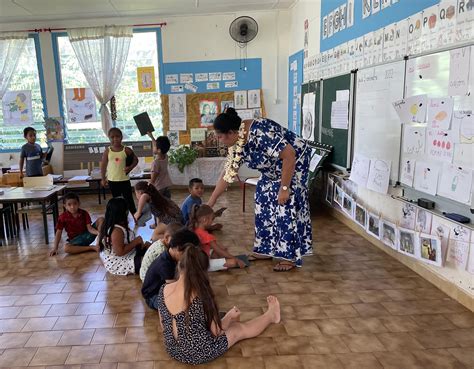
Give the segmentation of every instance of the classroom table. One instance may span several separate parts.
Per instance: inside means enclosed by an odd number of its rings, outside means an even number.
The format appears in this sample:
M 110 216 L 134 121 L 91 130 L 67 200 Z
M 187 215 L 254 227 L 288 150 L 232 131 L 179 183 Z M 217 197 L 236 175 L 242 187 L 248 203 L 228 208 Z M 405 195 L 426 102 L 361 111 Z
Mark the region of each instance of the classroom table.
M 49 239 L 47 217 L 47 211 L 52 209 L 53 215 L 53 221 L 55 226 L 56 224 L 59 213 L 58 206 L 58 193 L 64 190 L 66 186 L 62 185 L 55 185 L 52 189 L 47 191 L 39 190 L 32 190 L 31 188 L 17 187 L 13 187 L 9 189 L 5 189 L 3 194 L 0 197 L 0 204 L 11 204 L 14 206 L 19 203 L 34 202 L 39 202 L 41 206 L 45 238 L 45 243 L 49 245 Z

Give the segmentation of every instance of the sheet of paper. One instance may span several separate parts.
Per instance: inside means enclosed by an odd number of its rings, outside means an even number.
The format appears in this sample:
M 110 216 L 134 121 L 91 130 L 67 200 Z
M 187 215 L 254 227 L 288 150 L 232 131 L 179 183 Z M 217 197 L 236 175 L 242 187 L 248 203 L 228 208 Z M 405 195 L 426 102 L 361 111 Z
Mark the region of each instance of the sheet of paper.
M 317 117 L 315 117 L 315 93 L 308 93 L 303 95 L 302 118 L 302 136 L 304 139 L 314 141 L 315 139 L 314 135 L 315 131 L 315 124 L 317 121 Z
M 472 159 L 474 156 L 474 144 L 455 144 L 453 163 L 462 167 L 468 167 L 472 166 Z
M 350 91 L 348 90 L 337 90 L 336 93 L 336 101 L 349 101 Z
M 183 130 L 187 130 L 186 121 L 186 94 L 169 94 L 169 130 L 176 131 Z
M 193 83 L 193 73 L 182 73 L 179 75 L 180 83 L 182 84 L 189 83 Z
M 428 124 L 431 128 L 436 129 L 449 130 L 450 126 L 454 103 L 454 99 L 447 97 L 441 98 L 432 98 L 429 100 L 428 113 Z
M 417 161 L 415 167 L 414 188 L 418 190 L 432 195 L 436 195 L 438 184 L 439 171 L 439 167 L 435 165 L 429 163 Z
M 444 164 L 440 178 L 438 191 L 438 195 L 449 198 L 456 201 L 467 204 L 470 204 L 472 181 L 472 170 L 468 168 L 464 169 L 456 165 L 448 164 Z
M 215 90 L 220 88 L 220 82 L 210 82 L 206 84 L 206 89 L 209 90 Z
M 207 128 L 191 128 L 190 133 L 190 138 L 191 142 L 202 141 L 203 141 L 207 138 L 206 137 Z
M 399 252 L 414 258 L 418 258 L 420 253 L 419 244 L 419 237 L 417 237 L 415 231 L 403 228 L 399 228 L 398 248 Z
M 441 240 L 441 244 L 442 256 L 443 263 L 445 263 L 448 246 L 449 237 L 451 228 L 446 224 L 446 221 L 437 216 L 433 216 L 432 222 L 431 233 L 436 236 Z
M 100 146 L 99 149 L 99 153 L 104 153 L 105 151 L 105 147 L 104 146 Z
M 454 111 L 452 119 L 451 130 L 453 134 L 453 143 L 463 143 L 474 144 L 474 116 L 472 110 L 466 110 L 464 111 Z
M 254 111 L 251 109 L 240 109 L 242 110 L 237 110 L 237 112 L 239 116 L 242 120 L 247 120 L 254 119 Z
M 177 84 L 178 82 L 178 74 L 169 74 L 165 75 L 165 84 Z
M 316 150 L 313 150 L 311 159 L 309 168 L 310 172 L 314 172 L 319 164 L 322 158 L 322 156 L 316 153 Z
M 400 227 L 413 230 L 414 229 L 415 229 L 416 216 L 416 212 L 417 208 L 414 205 L 406 203 L 403 203 L 401 210 L 400 223 Z
M 431 231 L 433 214 L 423 209 L 419 208 L 417 209 L 416 222 L 415 229 L 420 232 L 426 233 L 430 233 Z
M 369 173 L 367 181 L 367 188 L 374 191 L 384 194 L 388 193 L 388 189 L 390 177 L 391 162 L 389 161 L 377 159 L 372 159 L 370 162 L 370 166 Z
M 171 86 L 171 92 L 176 93 L 183 92 L 184 90 L 184 86 L 182 85 L 175 85 Z
M 417 95 L 411 97 L 399 100 L 396 101 L 392 104 L 400 119 L 400 123 L 407 123 L 411 122 L 424 123 L 426 119 L 426 115 L 428 102 L 428 95 Z
M 185 89 L 190 91 L 194 93 L 196 93 L 198 90 L 198 86 L 195 85 L 190 83 L 186 83 L 184 86 Z
M 469 78 L 473 78 L 473 76 L 469 76 L 470 64 L 472 62 L 474 62 L 470 60 L 471 51 L 470 53 L 470 46 L 462 48 L 455 49 L 450 51 L 450 64 L 448 90 L 448 94 L 451 96 L 460 96 L 464 95 L 468 92 L 469 88 Z
M 370 164 L 370 159 L 360 154 L 356 153 L 353 160 L 349 179 L 355 183 L 359 186 L 363 187 L 367 187 L 367 182 L 369 174 Z
M 234 88 L 238 87 L 238 81 L 226 81 L 224 84 L 225 88 Z
M 348 101 L 333 101 L 331 107 L 331 128 L 340 129 L 348 129 L 348 120 L 349 108 Z
M 230 80 L 235 80 L 236 77 L 235 72 L 224 72 L 222 75 L 222 79 L 225 81 Z
M 419 242 L 420 246 L 420 258 L 423 262 L 437 266 L 441 266 L 443 262 L 442 253 L 441 240 L 435 236 L 427 234 L 421 233 Z
M 427 155 L 435 161 L 442 161 L 450 163 L 453 161 L 454 151 L 453 133 L 450 131 L 445 131 L 438 129 L 427 129 L 427 140 L 426 138 L 427 146 L 426 151 Z
M 235 109 L 247 109 L 247 91 L 243 90 L 241 91 L 234 91 L 234 103 Z
M 400 179 L 401 183 L 407 185 L 411 187 L 413 186 L 414 175 L 415 165 L 416 161 L 412 160 L 403 160 L 401 164 L 401 177 Z
M 69 122 L 72 123 L 76 123 L 93 122 L 97 121 L 97 115 L 96 98 L 91 88 L 69 88 L 65 90 L 66 94 L 67 113 Z M 25 120 L 25 124 L 27 123 Z
M 198 82 L 207 82 L 209 80 L 208 77 L 208 73 L 196 73 L 195 76 L 195 81 Z
M 248 90 L 248 98 L 247 100 L 248 104 L 248 108 L 260 108 L 261 104 L 260 95 L 260 90 L 258 89 L 254 89 L 256 90 Z
M 220 72 L 216 72 L 212 73 L 209 73 L 209 80 L 212 81 L 221 81 L 222 79 L 222 73 Z
M 450 239 L 448 245 L 447 262 L 455 268 L 461 270 L 465 270 L 467 265 L 469 249 L 469 242 L 467 242 Z
M 425 152 L 426 132 L 426 127 L 415 126 L 408 124 L 404 124 L 403 127 L 404 132 L 403 133 L 403 152 L 408 154 L 419 155 L 423 154 Z

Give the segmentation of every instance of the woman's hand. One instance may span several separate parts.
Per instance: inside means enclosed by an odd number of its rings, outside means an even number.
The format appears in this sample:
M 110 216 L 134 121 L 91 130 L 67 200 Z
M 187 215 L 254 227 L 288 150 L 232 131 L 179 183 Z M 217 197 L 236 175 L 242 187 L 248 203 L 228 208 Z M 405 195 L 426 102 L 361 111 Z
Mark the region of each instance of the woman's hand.
M 288 201 L 290 194 L 290 189 L 284 190 L 280 187 L 278 194 L 278 203 L 279 205 L 283 205 Z

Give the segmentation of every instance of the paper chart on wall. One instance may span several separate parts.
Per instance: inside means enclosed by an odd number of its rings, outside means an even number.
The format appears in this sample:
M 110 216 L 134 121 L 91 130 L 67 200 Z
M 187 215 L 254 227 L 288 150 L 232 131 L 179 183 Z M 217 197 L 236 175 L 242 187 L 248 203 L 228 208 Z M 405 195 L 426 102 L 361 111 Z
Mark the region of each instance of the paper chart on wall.
M 414 188 L 418 190 L 432 195 L 436 195 L 438 184 L 439 170 L 439 166 L 429 164 L 429 163 L 417 161 L 415 167 Z
M 470 47 L 465 47 L 456 49 L 450 51 L 450 68 L 449 72 L 448 93 L 451 96 L 460 96 L 464 95 L 468 93 L 469 85 L 469 78 L 474 78 L 474 76 L 469 76 L 470 64 L 472 62 L 474 62 L 470 60 L 471 56 L 471 52 Z
M 432 222 L 431 233 L 432 234 L 439 238 L 441 241 L 442 257 L 443 261 L 445 261 L 448 248 L 448 245 L 449 237 L 451 229 L 449 226 L 442 222 L 441 218 L 437 217 L 438 216 L 433 216 Z
M 302 115 L 302 135 L 303 139 L 314 141 L 315 124 L 316 120 L 315 113 L 315 93 L 308 93 L 303 96 Z
M 215 72 L 213 73 L 209 73 L 209 81 L 221 81 L 222 79 L 222 73 L 220 72 Z
M 419 95 L 413 96 L 393 102 L 393 106 L 398 115 L 400 119 L 401 123 L 415 122 L 420 123 L 424 123 L 426 118 L 426 114 L 428 102 L 428 97 L 425 93 L 424 95 Z
M 450 126 L 454 103 L 454 99 L 447 97 L 441 98 L 433 98 L 429 100 L 428 113 L 428 124 L 432 129 L 436 129 L 449 130 Z
M 439 25 L 438 30 L 438 39 L 437 48 L 440 48 L 452 45 L 455 41 L 456 35 L 456 16 L 457 0 L 441 0 L 439 4 L 439 12 L 440 16 L 438 20 Z
M 207 82 L 208 80 L 208 73 L 196 73 L 195 76 L 195 81 L 198 82 Z
M 428 156 L 436 161 L 442 161 L 450 163 L 453 161 L 454 151 L 453 133 L 450 131 L 445 131 L 438 129 L 427 129 L 427 140 L 426 138 L 427 145 L 426 152 Z
M 236 77 L 235 72 L 224 72 L 222 75 L 222 80 L 226 81 L 231 80 L 235 80 Z
M 348 118 L 349 110 L 349 106 L 348 101 L 333 101 L 331 107 L 331 128 L 338 129 L 348 129 L 348 125 L 349 121 Z
M 439 23 L 437 20 L 438 8 L 438 4 L 430 7 L 423 10 L 423 19 L 421 39 L 421 52 L 428 51 L 437 47 L 438 41 L 438 33 Z
M 193 83 L 193 73 L 181 73 L 179 76 L 181 85 L 182 84 L 187 83 Z
M 454 111 L 452 119 L 451 129 L 453 136 L 454 143 L 474 144 L 474 115 L 472 114 L 472 110 L 467 110 L 465 111 Z
M 438 195 L 463 203 L 470 204 L 472 182 L 472 170 L 467 168 L 465 169 L 456 165 L 448 164 L 444 164 L 442 173 L 439 184 Z
M 176 131 L 183 130 L 187 130 L 186 121 L 186 94 L 169 94 L 169 130 Z
M 378 159 L 372 159 L 370 162 L 370 166 L 369 173 L 367 181 L 367 188 L 374 191 L 384 194 L 388 193 L 388 189 L 390 177 L 391 162 L 389 161 Z
M 407 27 L 407 21 L 402 21 L 397 23 L 393 23 L 388 26 L 384 28 L 383 56 L 383 61 L 389 61 L 402 58 L 406 55 L 407 37 L 408 28 Z
M 414 174 L 415 167 L 416 161 L 412 160 L 403 160 L 401 164 L 401 177 L 400 179 L 401 183 L 407 185 L 411 187 L 413 186 Z
M 248 90 L 248 108 L 260 108 L 261 104 L 260 95 L 260 90 L 258 89 L 254 89 L 256 90 Z
M 456 41 L 468 40 L 472 41 L 472 37 L 474 30 L 474 23 L 472 11 L 473 9 L 472 4 L 469 9 L 469 5 L 473 2 L 464 0 L 462 3 L 465 5 L 462 12 L 458 10 L 456 22 Z
M 353 160 L 349 179 L 358 185 L 362 187 L 366 187 L 369 173 L 370 165 L 370 159 L 360 154 L 356 153 Z
M 430 233 L 431 231 L 433 214 L 423 209 L 419 208 L 417 210 L 415 229 L 420 232 L 426 233 Z
M 408 124 L 404 124 L 403 127 L 404 130 L 403 135 L 403 152 L 408 154 L 419 155 L 423 154 L 425 152 L 426 132 L 426 128 L 419 126 L 415 126 Z
M 422 28 L 423 16 L 423 12 L 418 13 L 414 14 L 408 18 L 408 25 L 407 48 L 407 55 L 413 55 L 419 53 L 420 49 L 420 41 Z
M 234 91 L 234 103 L 235 109 L 247 109 L 247 91 L 243 90 L 241 91 Z

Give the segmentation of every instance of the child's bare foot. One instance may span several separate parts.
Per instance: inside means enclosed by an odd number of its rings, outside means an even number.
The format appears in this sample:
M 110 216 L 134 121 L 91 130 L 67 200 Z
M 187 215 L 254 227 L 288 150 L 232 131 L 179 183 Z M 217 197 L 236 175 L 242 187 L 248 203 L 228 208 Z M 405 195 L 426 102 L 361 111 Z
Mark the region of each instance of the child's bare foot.
M 237 267 L 238 263 L 237 265 L 237 260 L 235 258 L 229 259 L 226 258 L 226 263 L 225 261 L 224 267 L 229 268 L 233 268 Z
M 226 317 L 232 320 L 233 321 L 240 321 L 240 317 L 241 313 L 239 309 L 235 306 L 233 308 L 229 310 L 226 314 Z
M 278 299 L 274 296 L 269 295 L 267 298 L 268 307 L 267 314 L 269 314 L 273 323 L 278 324 L 280 321 L 280 305 Z

